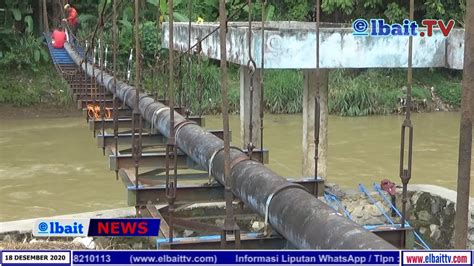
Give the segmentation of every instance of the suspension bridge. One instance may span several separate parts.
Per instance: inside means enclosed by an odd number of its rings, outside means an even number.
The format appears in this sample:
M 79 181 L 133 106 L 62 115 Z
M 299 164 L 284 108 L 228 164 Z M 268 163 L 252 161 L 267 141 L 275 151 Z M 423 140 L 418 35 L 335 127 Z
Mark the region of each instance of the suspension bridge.
M 373 229 L 374 234 L 334 211 L 320 199 L 324 193 L 324 180 L 318 176 L 318 157 L 320 145 L 326 141 L 325 132 L 320 130 L 320 122 L 326 116 L 327 100 L 327 70 L 333 68 L 409 68 L 407 117 L 402 127 L 400 175 L 405 190 L 411 175 L 411 150 L 413 126 L 410 121 L 411 68 L 442 67 L 456 69 L 468 68 L 474 72 L 473 58 L 464 55 L 464 51 L 474 50 L 474 33 L 457 29 L 446 39 L 437 31 L 432 38 L 361 38 L 353 36 L 349 27 L 319 24 L 319 9 L 316 23 L 278 22 L 227 22 L 225 7 L 221 2 L 220 23 L 173 23 L 172 0 L 169 7 L 170 22 L 163 24 L 163 45 L 169 49 L 169 76 L 174 77 L 175 51 L 179 51 L 181 56 L 196 54 L 221 61 L 223 130 L 207 130 L 203 128 L 205 121 L 203 116 L 192 116 L 185 106 L 177 106 L 174 100 L 174 78 L 169 78 L 167 99 L 144 93 L 140 79 L 141 54 L 139 36 L 135 40 L 135 81 L 133 86 L 117 78 L 116 59 L 117 16 L 115 0 L 113 10 L 113 69 L 106 68 L 104 43 L 97 42 L 68 44 L 62 49 L 48 48 L 57 70 L 69 84 L 78 108 L 85 113 L 86 121 L 104 154 L 108 157 L 110 167 L 125 184 L 129 205 L 135 206 L 139 217 L 162 218 L 161 246 L 167 248 L 280 248 L 291 247 L 303 249 L 381 249 L 406 248 L 411 228 L 405 225 L 405 204 L 402 209 L 402 223 L 387 230 Z M 291 181 L 266 168 L 269 154 L 263 145 L 263 81 L 260 72 L 269 68 L 301 69 L 305 70 L 304 136 L 305 168 L 310 169 L 309 178 Z M 230 133 L 228 123 L 226 80 L 226 65 L 228 61 L 241 66 L 241 129 L 244 149 L 230 146 Z M 193 221 L 176 215 L 176 210 L 191 203 L 226 201 L 224 224 L 220 226 Z M 263 218 L 266 225 L 264 234 L 243 233 L 235 221 L 239 214 L 233 204 L 237 200 Z M 199 231 L 215 233 L 218 237 L 179 239 L 174 236 L 174 227 L 189 228 Z M 135 30 L 139 24 L 139 1 L 135 1 Z M 98 60 L 93 49 L 98 49 Z M 405 152 L 405 141 L 410 144 Z M 44 34 L 49 45 L 48 34 Z

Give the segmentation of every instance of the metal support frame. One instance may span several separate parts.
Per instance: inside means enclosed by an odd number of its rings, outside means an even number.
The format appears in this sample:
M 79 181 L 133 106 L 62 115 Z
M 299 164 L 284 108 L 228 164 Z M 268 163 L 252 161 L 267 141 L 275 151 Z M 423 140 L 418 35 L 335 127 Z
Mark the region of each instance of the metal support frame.
M 125 129 L 131 129 L 132 127 L 132 118 L 128 117 L 122 117 L 118 119 L 118 124 L 119 128 Z M 96 131 L 101 130 L 102 122 L 103 121 L 99 120 L 90 119 L 89 122 L 89 129 L 92 131 Z M 198 125 L 202 126 L 205 122 L 205 121 L 204 117 L 192 116 L 194 117 L 189 117 L 189 120 L 192 121 L 196 122 Z M 114 120 L 112 119 L 104 119 L 103 124 L 104 122 L 104 128 L 107 129 L 113 129 L 114 127 Z M 145 121 L 143 121 L 141 125 L 145 125 Z
M 299 189 L 290 188 L 280 193 L 272 200 L 272 204 L 269 210 L 269 222 L 274 229 L 280 233 L 294 245 L 300 248 L 317 248 L 362 249 L 391 249 L 395 247 L 380 238 L 367 232 L 359 226 L 343 217 L 335 215 L 333 211 L 321 201 L 317 199 L 311 194 Z M 265 203 L 268 196 L 276 187 L 288 182 L 287 180 L 268 169 L 259 163 L 249 160 L 244 160 L 234 165 L 230 173 L 234 184 L 231 192 L 262 216 L 263 216 Z M 197 125 L 187 125 L 179 130 L 179 134 L 176 138 L 176 145 L 197 163 L 206 169 L 209 164 L 209 158 L 216 149 L 220 149 L 223 145 L 222 141 Z M 165 106 L 142 92 L 139 102 L 140 110 L 145 120 L 154 124 L 156 129 L 168 137 L 169 131 L 170 111 L 165 111 L 154 117 L 154 112 Z M 230 179 L 224 179 L 224 153 L 219 153 L 213 161 L 213 173 L 217 181 L 221 184 Z M 117 83 L 117 92 L 119 97 L 127 106 L 133 106 L 136 98 L 124 96 L 135 89 L 122 82 Z M 104 84 L 109 92 L 114 85 L 110 81 L 114 78 L 104 72 Z M 80 62 L 82 58 L 65 43 L 66 49 L 76 63 Z M 239 151 L 231 150 L 229 163 L 237 158 L 245 155 Z M 321 230 L 297 226 L 303 224 L 312 224 Z M 173 117 L 178 123 L 186 119 L 178 114 Z M 90 76 L 94 74 L 94 67 L 88 67 L 86 74 Z M 317 213 L 307 211 L 311 209 L 318 209 Z M 220 6 L 225 9 L 224 1 L 221 1 Z M 300 208 L 294 208 L 295 204 L 299 204 Z M 350 231 L 350 237 L 346 236 Z
M 223 186 L 217 183 L 209 184 L 205 182 L 207 178 L 207 173 L 189 173 L 179 175 L 179 180 L 185 180 L 185 183 L 178 186 L 177 188 L 177 192 L 180 196 L 176 202 L 181 203 L 200 202 L 198 203 L 211 202 L 215 202 L 222 201 L 224 197 L 224 190 Z M 134 200 L 138 200 L 140 204 L 152 203 L 153 204 L 166 204 L 164 180 L 166 176 L 162 175 L 147 176 L 146 173 L 142 175 L 141 179 L 144 184 L 137 189 L 132 186 L 135 180 L 133 173 L 127 170 L 120 171 L 120 176 L 124 184 L 128 190 L 128 200 L 129 204 L 132 204 Z M 324 180 L 317 180 L 310 178 L 312 179 L 295 180 L 289 179 L 289 181 L 302 186 L 309 191 L 317 191 L 316 197 L 322 196 L 324 192 Z M 135 197 L 137 193 L 139 196 Z
M 100 95 L 97 92 L 95 97 L 94 95 L 92 98 L 80 99 L 77 102 L 77 109 L 80 110 L 81 110 L 88 107 L 86 106 L 89 104 L 97 105 L 98 104 L 98 100 L 96 96 Z M 105 108 L 112 108 L 113 106 L 113 102 L 112 98 L 107 99 L 103 100 Z M 95 101 L 96 103 L 93 102 Z
M 165 169 L 166 165 L 166 152 L 142 152 L 140 155 L 140 167 L 152 167 L 158 169 Z M 134 167 L 135 163 L 133 154 L 120 154 L 122 153 L 114 154 L 109 155 L 109 166 L 110 170 L 121 169 L 126 169 Z M 177 169 L 200 169 L 198 165 L 190 158 L 186 154 L 179 152 L 176 159 L 177 163 Z M 108 148 L 109 151 L 113 149 Z M 171 169 L 175 169 L 172 166 Z
M 115 144 L 115 137 L 117 137 L 118 145 L 130 145 L 131 143 L 132 133 L 128 132 L 120 133 L 116 136 L 113 134 L 108 134 L 106 131 L 105 135 L 98 134 L 97 138 L 99 147 L 106 146 L 110 146 Z M 142 136 L 142 144 L 146 146 L 147 145 L 153 145 L 166 144 L 167 138 L 160 133 L 143 133 Z M 210 133 L 222 139 L 223 137 L 223 130 L 209 130 Z M 266 155 L 268 157 L 268 151 Z M 264 159 L 268 160 L 268 158 Z
M 227 237 L 226 247 L 230 249 L 235 249 L 239 248 L 247 250 L 252 249 L 272 249 L 276 250 L 283 249 L 287 249 L 291 244 L 285 239 L 279 236 L 264 236 L 260 234 L 241 234 L 238 245 L 236 244 L 234 235 Z M 192 249 L 196 249 L 215 250 L 221 248 L 220 236 L 214 235 L 216 236 L 211 236 L 188 238 L 181 238 L 175 239 L 175 241 L 171 243 L 167 242 L 157 241 L 157 245 L 159 249 L 169 249 L 173 250 Z

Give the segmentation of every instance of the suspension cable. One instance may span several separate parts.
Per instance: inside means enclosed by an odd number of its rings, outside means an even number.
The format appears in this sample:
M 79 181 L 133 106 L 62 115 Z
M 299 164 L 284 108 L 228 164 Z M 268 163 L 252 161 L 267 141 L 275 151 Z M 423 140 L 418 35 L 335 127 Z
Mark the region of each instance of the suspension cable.
M 90 37 L 91 41 L 91 45 L 88 47 L 86 46 L 86 50 L 83 54 L 85 55 L 82 60 L 80 64 L 81 65 L 85 62 L 87 62 L 87 55 L 91 52 L 90 50 L 94 48 L 94 42 L 100 25 L 100 21 L 98 21 L 95 26 L 95 28 L 92 34 L 85 39 L 85 43 L 87 44 L 89 37 Z M 99 13 L 99 17 L 104 17 L 105 11 L 107 5 L 107 1 L 105 1 Z M 63 5 L 62 1 L 58 2 L 58 3 L 63 16 L 65 16 L 64 10 L 62 5 Z M 66 28 L 70 31 L 68 32 L 72 32 L 68 24 L 69 23 L 66 23 Z M 81 40 L 71 33 L 74 38 L 80 42 L 81 42 Z M 121 0 L 120 4 L 119 5 L 123 4 L 124 0 Z M 71 74 L 77 73 L 78 69 Z M 86 99 L 86 103 L 87 105 L 87 101 Z M 107 20 L 108 19 L 104 20 L 107 21 Z
M 173 240 L 174 229 L 173 224 L 174 204 L 176 196 L 177 174 L 176 160 L 175 133 L 174 129 L 175 125 L 174 116 L 174 47 L 173 40 L 174 36 L 173 27 L 173 0 L 168 0 L 169 32 L 169 57 L 168 64 L 169 62 L 168 98 L 168 102 L 170 109 L 169 136 L 166 148 L 166 193 L 169 209 L 169 241 L 172 242 Z M 172 160 L 174 171 L 174 175 L 173 180 L 170 180 L 170 159 Z
M 191 92 L 192 90 L 191 85 L 192 87 L 192 55 L 190 47 L 191 47 L 191 36 L 192 18 L 193 4 L 193 0 L 188 0 L 188 14 L 189 18 L 188 27 L 188 49 L 187 53 L 188 67 L 188 87 L 187 91 L 185 89 L 184 98 L 184 104 L 186 120 L 187 118 L 188 120 L 190 113 L 188 98 L 188 94 L 186 92 Z
M 413 136 L 414 129 L 411 120 L 411 109 L 412 87 L 412 79 L 413 75 L 412 64 L 412 59 L 413 41 L 412 36 L 410 36 L 408 46 L 408 58 L 407 81 L 407 94 L 406 96 L 405 119 L 401 127 L 400 159 L 400 167 L 399 172 L 401 181 L 403 185 L 402 198 L 402 212 L 401 225 L 403 229 L 405 227 L 406 213 L 407 191 L 407 186 L 411 178 L 412 164 L 412 158 Z M 410 0 L 410 4 L 409 17 L 412 22 L 414 19 L 414 0 Z M 405 163 L 405 153 L 406 132 L 408 128 L 408 148 L 406 166 Z
M 90 87 L 90 97 L 89 95 L 86 99 L 86 107 L 88 104 L 89 97 L 92 98 L 92 104 L 95 105 L 95 91 L 96 87 L 95 72 L 95 43 L 93 38 L 91 41 L 91 45 L 92 51 L 91 49 L 92 57 L 92 73 Z M 94 136 L 94 138 L 96 133 L 94 129 L 93 134 Z
M 117 0 L 113 0 L 113 28 L 112 32 L 113 36 L 113 75 L 114 88 L 113 95 L 113 121 L 114 143 L 115 151 L 117 154 L 118 148 L 118 108 L 117 85 L 117 63 L 118 41 L 117 15 Z M 118 164 L 116 164 L 115 168 L 116 180 L 118 180 L 118 170 L 119 172 Z
M 315 166 L 314 173 L 314 178 L 317 179 L 318 175 L 319 146 L 320 118 L 320 103 L 319 99 L 320 85 L 320 0 L 316 0 L 316 42 L 316 91 L 314 101 L 315 106 L 314 109 L 314 151 L 315 149 L 314 162 Z M 314 190 L 313 193 L 317 193 Z
M 126 75 L 126 78 L 129 83 L 131 76 L 131 72 L 133 61 L 132 62 L 133 58 L 133 48 L 131 48 L 128 60 Z
M 199 103 L 203 103 L 203 94 L 204 80 L 203 75 L 201 71 L 197 71 L 196 74 L 196 82 L 198 90 L 198 95 Z M 196 47 L 197 51 L 196 50 L 197 57 L 197 65 L 196 69 L 201 69 L 202 65 L 203 57 L 201 54 L 201 47 L 200 45 Z M 203 113 L 203 109 L 202 104 L 198 104 L 198 114 L 201 119 Z M 200 40 L 198 40 L 198 43 L 200 43 Z
M 105 96 L 106 90 L 105 86 L 100 85 L 100 107 L 101 129 L 101 133 L 103 138 L 105 139 L 105 107 L 106 109 L 105 102 Z M 103 43 L 102 44 L 99 48 L 99 58 L 100 70 L 101 84 L 105 84 L 104 83 L 103 75 L 105 67 L 104 65 L 105 55 L 105 50 L 104 52 L 105 47 L 104 32 L 103 27 L 102 25 L 100 35 Z M 105 141 L 102 142 L 102 148 L 103 154 L 105 157 Z M 103 18 L 101 16 L 100 20 L 103 22 Z
M 185 55 L 190 51 L 191 51 L 200 45 L 202 41 L 208 38 L 213 34 L 218 31 L 221 27 L 220 25 L 214 28 L 214 29 L 204 36 L 198 41 L 191 46 L 190 48 L 186 50 L 177 57 L 181 57 Z M 242 10 L 248 5 L 248 2 L 244 2 L 239 8 L 235 10 L 235 12 L 228 17 L 225 22 L 226 26 L 227 24 L 227 23 L 239 15 Z M 162 64 L 165 65 L 165 63 Z
M 160 50 L 159 46 L 157 46 L 154 54 L 155 64 L 153 68 L 153 77 L 152 79 L 153 83 L 153 87 L 155 95 L 154 99 L 155 99 L 156 102 L 159 98 L 159 87 L 161 87 L 157 85 L 158 81 L 159 68 L 160 54 L 159 56 Z M 160 36 L 161 28 L 161 10 L 160 8 L 161 4 L 161 0 L 158 0 L 157 6 L 156 19 L 156 33 L 158 38 Z
M 256 69 L 256 64 L 252 56 L 252 34 L 253 36 L 252 29 L 252 0 L 248 0 L 248 7 L 249 11 L 248 22 L 248 55 L 249 59 L 247 63 L 248 72 L 249 76 L 249 91 L 250 95 L 249 96 L 250 100 L 249 107 L 249 122 L 248 131 L 249 129 L 247 148 L 249 155 L 250 159 L 252 159 L 252 154 L 255 147 L 252 141 L 253 139 L 253 105 L 254 83 L 254 77 Z
M 219 14 L 220 30 L 219 34 L 220 46 L 220 72 L 221 86 L 222 108 L 224 139 L 224 171 L 226 212 L 226 216 L 223 229 L 221 233 L 221 248 L 226 248 L 226 236 L 228 231 L 233 231 L 235 235 L 235 244 L 236 248 L 240 248 L 240 230 L 235 222 L 232 203 L 233 197 L 232 191 L 230 151 L 229 122 L 228 106 L 227 83 L 227 55 L 226 44 L 227 22 L 226 15 L 225 0 L 219 0 Z
M 66 29 L 70 32 L 74 39 L 80 42 L 84 42 L 83 41 L 91 38 L 95 38 L 96 33 L 95 31 L 91 34 L 88 36 L 86 36 L 84 40 L 81 39 L 77 36 L 73 34 L 71 29 L 68 24 L 67 22 L 66 25 Z M 104 24 L 111 18 L 113 14 L 109 14 L 105 15 L 104 11 L 108 1 L 105 1 L 102 9 L 99 14 L 99 17 L 102 17 L 104 22 Z M 66 2 L 61 1 L 57 3 L 59 3 L 62 16 L 65 17 L 65 13 L 63 7 L 65 3 Z M 126 0 L 121 0 L 118 4 L 117 6 L 119 7 L 123 5 L 125 1 Z M 99 20 L 96 25 L 96 28 L 99 24 Z
M 108 62 L 108 43 L 105 47 L 104 62 L 104 69 L 107 70 Z
M 82 100 L 84 100 L 85 98 L 86 104 L 87 107 L 87 101 L 89 96 L 88 93 L 89 90 L 86 88 L 87 84 L 88 79 L 89 81 L 88 70 L 88 66 L 89 64 L 87 59 L 89 55 L 88 54 L 88 40 L 85 41 L 85 46 L 86 50 L 84 56 L 85 60 L 83 61 L 85 65 L 84 80 L 86 82 L 82 88 L 81 86 L 81 92 L 82 90 L 84 91 L 80 94 L 83 95 Z M 89 115 L 86 115 L 86 121 L 89 122 Z
M 267 0 L 261 0 L 261 16 L 262 14 L 261 22 L 261 56 L 260 79 L 260 133 L 260 148 L 263 153 L 264 143 L 264 111 L 265 107 L 264 94 L 264 84 L 265 52 L 265 32 L 266 8 Z M 262 160 L 262 164 L 265 162 Z
M 183 83 L 183 79 L 182 62 L 184 58 L 180 57 L 178 58 L 177 69 L 177 74 L 176 72 L 175 77 L 176 79 L 178 84 L 177 85 L 178 93 L 176 101 L 177 106 L 182 107 L 183 105 L 184 92 Z
M 141 155 L 141 147 L 140 138 L 142 131 L 141 127 L 142 122 L 141 115 L 139 109 L 139 105 L 141 77 L 141 62 L 140 64 L 141 57 L 140 52 L 141 54 L 140 40 L 139 29 L 140 15 L 139 11 L 140 7 L 140 0 L 135 0 L 135 26 L 134 30 L 135 40 L 135 59 L 136 63 L 135 70 L 135 80 L 134 84 L 135 88 L 135 102 L 134 107 L 132 113 L 132 155 L 134 159 L 135 179 L 135 187 L 138 192 L 139 184 L 139 163 Z M 136 193 L 136 213 L 137 217 L 140 215 L 138 201 L 139 197 L 138 196 L 139 193 Z

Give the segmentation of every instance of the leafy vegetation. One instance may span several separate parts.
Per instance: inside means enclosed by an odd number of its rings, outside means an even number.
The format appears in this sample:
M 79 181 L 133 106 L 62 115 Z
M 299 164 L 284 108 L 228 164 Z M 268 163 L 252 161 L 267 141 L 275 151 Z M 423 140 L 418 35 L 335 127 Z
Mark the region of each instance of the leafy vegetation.
M 39 1 L 23 1 L 5 0 L 0 6 L 0 13 L 5 13 L 0 16 L 0 72 L 4 73 L 0 81 L 0 103 L 8 103 L 17 106 L 28 106 L 46 102 L 50 104 L 55 104 L 62 105 L 70 103 L 71 99 L 66 83 L 59 77 L 51 64 L 49 64 L 49 55 L 42 40 L 42 36 L 37 33 L 37 29 L 33 22 L 34 7 L 38 8 Z
M 461 84 L 462 74 L 458 71 L 447 71 L 449 70 L 441 71 L 431 71 L 425 70 L 426 75 L 423 75 L 419 78 L 421 82 L 425 83 L 429 83 L 433 87 L 436 94 L 443 102 L 448 104 L 452 107 L 456 108 L 460 107 L 462 93 Z
M 295 70 L 269 70 L 265 72 L 264 81 L 265 107 L 268 112 L 275 113 L 295 113 L 302 112 L 303 88 L 303 75 L 299 72 Z
M 9 73 L 0 80 L 0 103 L 7 103 L 22 107 L 29 106 L 41 103 L 46 103 L 52 105 L 63 105 L 70 104 L 72 100 L 68 87 L 65 81 L 59 78 L 54 67 L 50 64 L 45 64 L 40 66 L 39 66 L 37 71 L 24 69 L 20 70 L 14 69 L 0 69 L 1 73 Z
M 9 79 L 3 79 L 0 86 L 0 102 L 10 102 L 20 106 L 42 102 L 48 99 L 56 99 L 60 102 L 67 102 L 67 92 L 51 71 L 43 71 L 49 56 L 41 43 L 41 36 L 36 34 L 33 16 L 35 8 L 39 8 L 38 1 L 29 0 L 21 2 L 12 0 L 6 0 L 0 3 L 0 26 L 0 68 L 6 72 L 8 77 L 15 77 L 16 73 L 32 73 L 33 79 L 44 79 L 43 85 L 33 89 L 32 81 L 24 80 L 13 85 L 7 86 Z M 406 70 L 335 70 L 330 73 L 329 109 L 331 113 L 349 116 L 377 114 L 387 114 L 399 111 L 401 99 L 405 96 Z M 161 47 L 161 22 L 169 20 L 167 0 L 148 0 L 142 2 L 140 30 L 143 58 L 144 86 L 148 91 L 161 95 L 165 93 L 167 85 L 167 50 Z M 220 109 L 220 86 L 218 65 L 212 60 L 197 61 L 195 57 L 189 70 L 188 60 L 183 56 L 182 69 L 176 67 L 177 100 L 190 107 L 193 113 L 217 113 Z M 380 17 L 392 22 L 398 22 L 408 16 L 408 7 L 406 2 L 387 0 L 322 0 L 322 21 L 349 23 L 356 18 L 367 18 Z M 265 75 L 265 110 L 274 113 L 296 113 L 302 111 L 302 95 L 303 77 L 301 71 L 289 70 L 266 70 Z M 431 88 L 445 102 L 454 107 L 459 106 L 461 94 L 459 72 L 446 71 L 416 70 L 413 91 L 414 101 L 422 109 L 430 109 L 427 105 L 431 99 Z M 458 26 L 463 24 L 466 0 L 428 0 L 415 3 L 415 19 L 419 21 L 424 18 L 455 19 Z M 314 0 L 268 0 L 265 20 L 291 20 L 308 21 L 314 18 Z M 134 18 L 133 1 L 121 1 L 119 12 L 119 40 L 118 69 L 121 77 L 125 76 L 130 52 L 134 45 L 133 30 Z M 197 20 L 216 21 L 218 17 L 218 0 L 195 0 L 190 14 L 187 0 L 174 0 L 174 20 L 179 21 Z M 98 19 L 101 7 L 107 1 L 107 14 L 111 13 L 111 0 L 85 0 L 74 3 L 80 14 L 81 28 L 79 35 L 81 39 L 90 38 Z M 229 74 L 229 99 L 231 111 L 237 112 L 239 108 L 239 69 L 232 65 Z M 110 16 L 105 25 L 103 35 L 98 33 L 109 48 L 109 63 L 111 56 L 111 21 Z M 227 2 L 228 14 L 234 14 L 248 0 L 236 0 Z M 261 20 L 261 1 L 255 1 L 253 7 L 254 20 Z M 233 20 L 247 20 L 249 9 L 245 7 L 235 15 Z M 49 94 L 46 89 L 47 85 L 54 87 Z
M 443 101 L 444 102 L 456 108 L 460 107 L 461 101 L 461 87 L 459 83 L 452 82 L 448 81 L 445 81 L 443 85 L 439 87 L 435 90 L 437 94 Z
M 4 15 L 0 17 L 0 67 L 32 70 L 36 72 L 40 64 L 48 61 L 48 54 L 42 46 L 41 39 L 34 36 L 33 11 L 31 4 L 19 3 L 21 2 L 10 0 L 5 0 L 3 11 Z
M 344 116 L 359 116 L 381 114 L 390 114 L 400 112 L 402 108 L 401 102 L 406 94 L 406 70 L 331 70 L 329 78 L 329 107 L 330 113 Z M 210 59 L 200 63 L 193 61 L 191 80 L 189 78 L 185 62 L 183 74 L 176 76 L 176 83 L 178 87 L 178 101 L 189 107 L 194 114 L 205 113 L 218 113 L 220 109 L 220 91 L 219 68 Z M 291 70 L 267 70 L 264 77 L 265 83 L 265 111 L 273 113 L 298 113 L 302 111 L 303 75 L 301 71 Z M 460 96 L 460 74 L 455 72 L 448 74 L 444 71 L 438 70 L 414 70 L 414 84 L 412 89 L 413 103 L 417 110 L 430 110 L 432 106 L 430 93 L 431 87 L 444 100 L 454 107 L 459 106 Z M 239 112 L 239 68 L 231 67 L 229 73 L 229 94 L 230 112 Z M 146 87 L 149 92 L 164 95 L 168 80 L 161 78 L 156 82 L 157 77 L 150 74 L 146 79 Z M 178 76 L 183 79 L 180 84 Z

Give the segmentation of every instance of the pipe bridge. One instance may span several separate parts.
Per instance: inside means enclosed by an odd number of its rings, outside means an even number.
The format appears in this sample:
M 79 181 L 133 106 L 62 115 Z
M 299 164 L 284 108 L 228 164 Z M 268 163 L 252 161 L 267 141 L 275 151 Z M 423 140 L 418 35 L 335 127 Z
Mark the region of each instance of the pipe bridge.
M 240 199 L 244 204 L 263 217 L 267 214 L 268 224 L 295 247 L 302 249 L 394 249 L 395 247 L 376 235 L 364 229 L 359 225 L 337 213 L 302 186 L 290 182 L 285 178 L 277 174 L 258 162 L 246 159 L 246 154 L 236 149 L 231 149 L 230 155 L 232 164 L 231 179 L 234 196 Z M 214 134 L 194 123 L 184 123 L 186 119 L 174 110 L 174 124 L 180 127 L 176 131 L 176 144 L 180 151 L 190 158 L 197 167 L 210 172 L 220 184 L 224 184 L 224 156 L 222 151 L 223 141 Z M 67 43 L 65 49 L 75 63 L 80 68 L 99 85 L 106 89 L 108 95 L 115 94 L 126 106 L 133 108 L 135 101 L 135 88 L 118 80 L 114 90 L 114 77 L 83 60 L 82 56 Z M 170 108 L 164 104 L 155 100 L 145 93 L 140 93 L 139 104 L 139 110 L 142 118 L 160 132 L 163 137 L 169 138 Z M 187 193 L 182 193 L 177 197 L 191 197 L 192 190 Z M 102 123 L 99 120 L 89 122 L 96 123 Z M 105 144 L 106 139 L 102 136 Z

